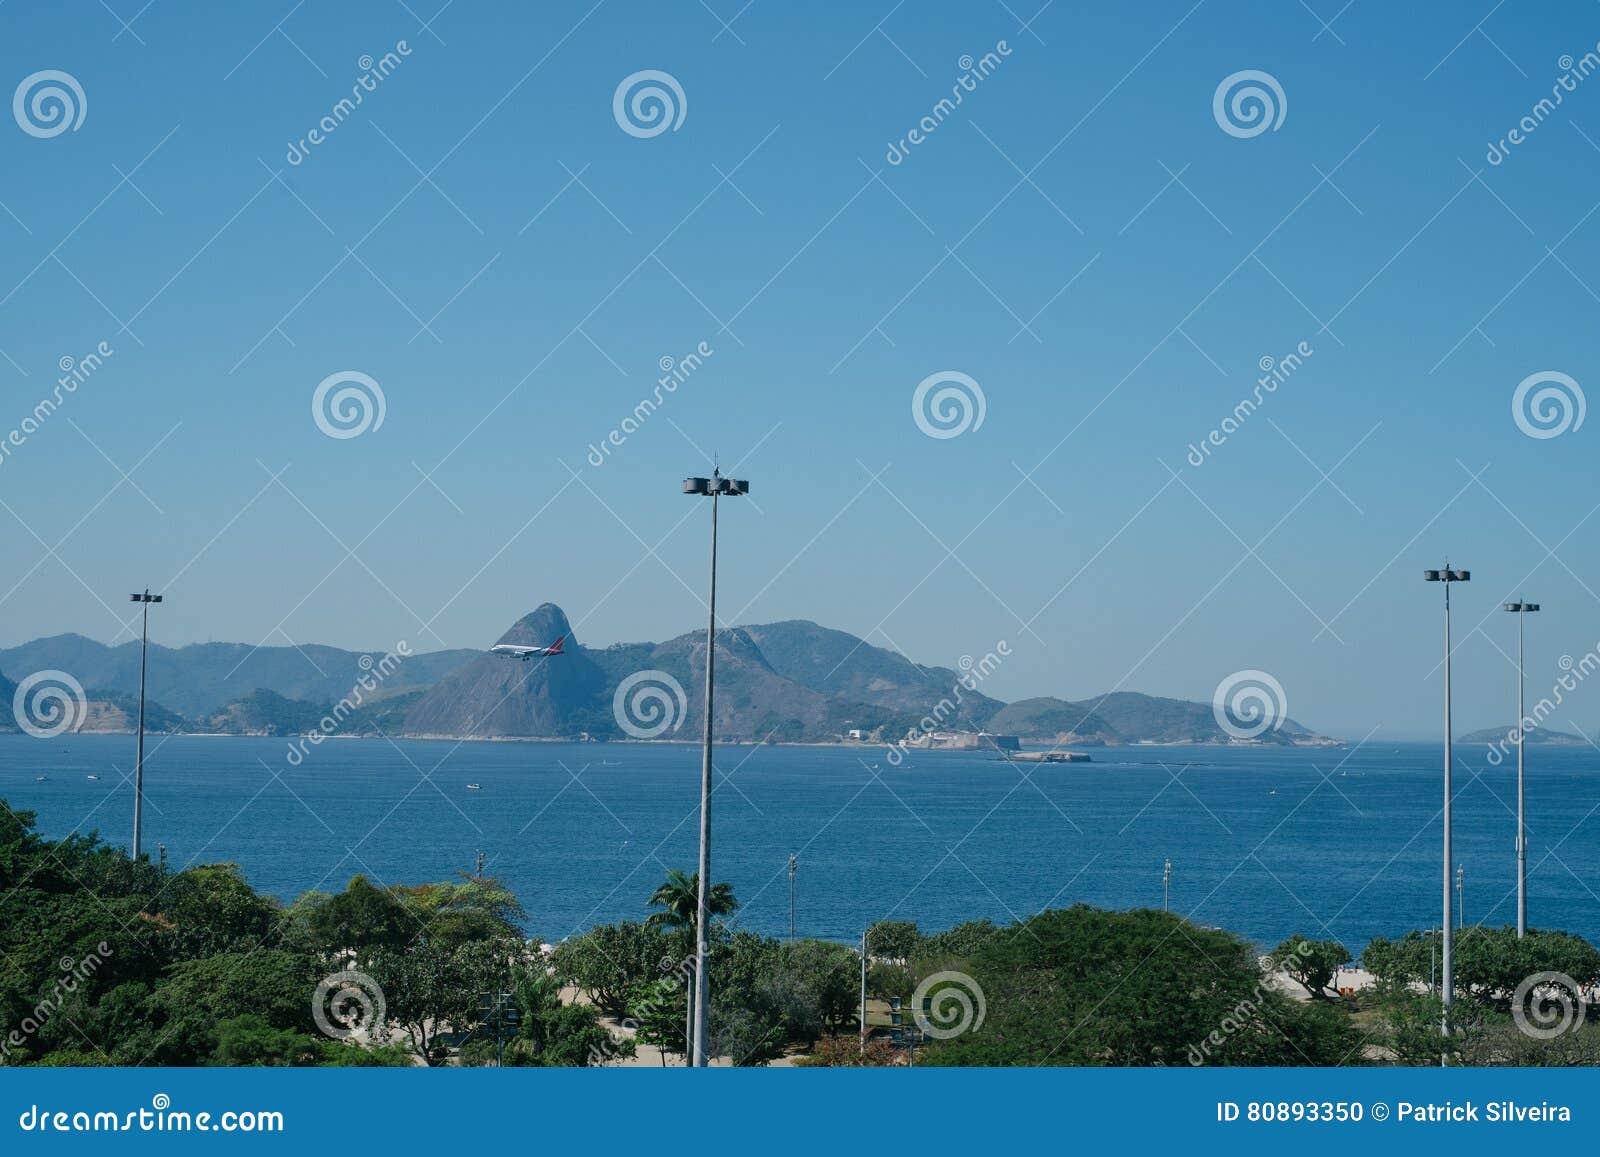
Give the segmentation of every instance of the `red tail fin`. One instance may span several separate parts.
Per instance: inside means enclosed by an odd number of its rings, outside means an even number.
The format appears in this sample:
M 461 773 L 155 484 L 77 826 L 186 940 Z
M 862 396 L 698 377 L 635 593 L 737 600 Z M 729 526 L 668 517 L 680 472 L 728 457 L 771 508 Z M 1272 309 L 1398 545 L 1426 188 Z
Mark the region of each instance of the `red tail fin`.
M 561 636 L 547 650 L 547 654 L 555 655 L 564 653 L 563 647 L 565 636 Z

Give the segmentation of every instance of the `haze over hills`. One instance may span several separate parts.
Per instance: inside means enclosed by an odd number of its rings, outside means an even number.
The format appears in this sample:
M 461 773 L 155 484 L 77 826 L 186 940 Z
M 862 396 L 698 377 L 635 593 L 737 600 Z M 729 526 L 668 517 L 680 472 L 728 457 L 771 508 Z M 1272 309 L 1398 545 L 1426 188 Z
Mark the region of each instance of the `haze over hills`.
M 148 656 L 147 697 L 193 720 L 205 716 L 258 689 L 269 689 L 287 698 L 327 703 L 344 694 L 363 673 L 362 657 L 374 664 L 385 652 L 359 652 L 313 644 L 298 646 L 255 646 L 248 644 L 215 642 L 170 648 L 151 643 Z M 139 686 L 140 642 L 135 640 L 112 647 L 77 634 L 62 634 L 0 650 L 0 669 L 18 679 L 30 672 L 50 669 L 70 672 L 85 688 L 137 694 Z M 448 650 L 412 655 L 384 684 L 392 692 L 429 686 L 447 673 L 482 653 L 474 650 Z
M 696 630 L 667 640 L 584 648 L 560 607 L 546 603 L 511 624 L 499 642 L 541 646 L 565 637 L 564 653 L 523 662 L 484 651 L 454 649 L 396 658 L 320 646 L 256 648 L 227 642 L 151 649 L 147 724 L 157 730 L 288 735 L 328 728 L 337 733 L 486 738 L 695 739 L 704 725 L 705 633 Z M 925 666 L 848 633 L 800 620 L 718 630 L 714 733 L 720 740 L 829 743 L 853 734 L 891 742 L 912 733 L 993 731 L 1040 743 L 1077 745 L 1228 742 L 1209 704 L 1120 692 L 1078 702 L 1043 696 L 1006 705 L 978 688 L 1002 657 L 962 658 L 959 669 Z M 69 673 L 88 690 L 90 729 L 121 730 L 130 725 L 138 687 L 138 643 L 109 647 L 77 635 L 60 635 L 0 651 L 0 669 L 13 673 L 52 669 Z M 1323 740 L 1290 719 L 1259 742 L 1300 743 Z M 15 686 L 0 674 L 0 694 Z

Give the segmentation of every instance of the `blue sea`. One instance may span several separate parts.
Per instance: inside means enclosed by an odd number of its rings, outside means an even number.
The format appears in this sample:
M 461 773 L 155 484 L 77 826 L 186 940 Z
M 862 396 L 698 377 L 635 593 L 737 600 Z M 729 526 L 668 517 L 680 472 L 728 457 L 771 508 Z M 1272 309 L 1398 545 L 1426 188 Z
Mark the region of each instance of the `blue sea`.
M 784 935 L 789 927 L 788 855 L 798 855 L 794 910 L 799 934 L 853 941 L 875 919 L 914 919 L 927 931 L 983 916 L 1002 923 L 1078 902 L 1114 907 L 1162 905 L 1164 862 L 1172 860 L 1171 909 L 1269 947 L 1294 932 L 1339 938 L 1357 952 L 1370 938 L 1437 924 L 1440 905 L 1441 750 L 1437 745 L 1370 742 L 1354 749 L 1147 747 L 1101 749 L 1089 764 L 1015 765 L 976 753 L 915 753 L 894 769 L 876 748 L 718 747 L 712 872 L 740 899 L 739 926 Z M 473 871 L 476 855 L 522 899 L 529 933 L 554 942 L 599 923 L 644 916 L 648 896 L 669 868 L 694 869 L 700 749 L 690 745 L 334 740 L 312 749 L 298 767 L 287 762 L 288 739 L 174 736 L 147 739 L 145 848 L 164 844 L 170 865 L 234 861 L 257 888 L 287 900 L 308 889 L 338 890 L 357 872 L 385 884 L 430 882 Z M 1600 754 L 1589 748 L 1529 748 L 1530 923 L 1600 937 Z M 0 800 L 35 813 L 46 836 L 92 831 L 125 846 L 131 828 L 133 737 L 69 735 L 49 740 L 0 735 Z M 1457 745 L 1456 850 L 1468 923 L 1514 923 L 1514 768 L 1488 768 L 1481 749 Z

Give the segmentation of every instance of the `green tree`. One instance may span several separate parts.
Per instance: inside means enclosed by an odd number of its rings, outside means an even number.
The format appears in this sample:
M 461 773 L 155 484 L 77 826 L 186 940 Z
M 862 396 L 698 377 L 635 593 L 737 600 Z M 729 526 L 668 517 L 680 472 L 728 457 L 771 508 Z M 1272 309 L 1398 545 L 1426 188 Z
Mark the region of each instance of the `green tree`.
M 619 1017 L 625 1014 L 634 987 L 674 970 L 683 946 L 657 925 L 626 921 L 614 925 L 602 925 L 556 944 L 550 961 L 558 977 L 581 990 L 606 1013 Z
M 946 982 L 949 994 L 933 993 L 932 1022 L 943 1031 L 964 1030 L 928 1048 L 918 1063 L 989 1065 L 1183 1065 L 1187 1064 L 1332 1065 L 1359 1059 L 1362 1037 L 1339 1008 L 1298 1004 L 1273 990 L 1261 973 L 1253 946 L 1227 932 L 1195 926 L 1176 916 L 1153 910 L 1110 912 L 1082 905 L 1044 912 L 984 941 L 965 964 L 962 976 Z M 956 995 L 964 990 L 972 1012 L 964 1013 Z
M 647 917 L 647 924 L 658 927 L 689 929 L 692 934 L 698 922 L 698 900 L 699 880 L 698 873 L 689 874 L 680 869 L 671 869 L 665 880 L 649 898 L 649 906 L 660 909 Z M 710 887 L 707 898 L 708 913 L 712 917 L 728 915 L 737 910 L 738 906 L 730 884 L 716 883 Z
M 870 957 L 901 961 L 910 960 L 917 950 L 922 937 L 915 921 L 903 920 L 883 920 L 871 924 L 866 931 L 866 947 Z
M 1341 968 L 1350 958 L 1348 950 L 1337 940 L 1311 940 L 1297 933 L 1278 945 L 1271 955 L 1274 962 L 1305 988 L 1314 999 L 1324 997 L 1337 969 Z

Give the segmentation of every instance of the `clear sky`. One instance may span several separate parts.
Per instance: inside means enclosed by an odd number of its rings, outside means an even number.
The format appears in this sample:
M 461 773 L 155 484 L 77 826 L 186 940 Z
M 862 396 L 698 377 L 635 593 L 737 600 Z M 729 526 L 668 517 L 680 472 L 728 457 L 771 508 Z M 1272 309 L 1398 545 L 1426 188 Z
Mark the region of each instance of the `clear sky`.
M 1600 35 L 1596 5 L 1289 3 L 749 3 L 495 2 L 9 3 L 0 4 L 0 97 L 46 69 L 69 73 L 83 93 L 78 127 L 0 116 L 0 440 L 54 392 L 60 359 L 114 351 L 0 461 L 0 644 L 66 631 L 126 641 L 127 592 L 147 584 L 169 596 L 152 623 L 159 641 L 319 642 L 356 647 L 484 646 L 534 604 L 559 602 L 586 644 L 673 636 L 702 622 L 708 510 L 678 492 L 715 452 L 753 487 L 724 510 L 720 608 L 731 622 L 810 618 L 945 666 L 1008 642 L 1011 655 L 983 689 L 1005 699 L 1129 689 L 1204 700 L 1234 670 L 1270 671 L 1304 724 L 1348 737 L 1436 734 L 1441 589 L 1420 579 L 1447 556 L 1474 576 L 1456 591 L 1458 719 L 1470 727 L 1509 721 L 1515 627 L 1497 606 L 1522 591 L 1545 608 L 1530 624 L 1529 686 L 1540 692 L 1600 638 L 1595 418 L 1556 437 L 1530 438 L 1512 417 L 1518 383 L 1552 370 L 1593 391 L 1600 301 L 1600 76 L 1580 75 Z M 369 375 L 384 395 L 383 422 L 353 438 L 329 438 L 312 417 L 317 385 L 342 370 Z M 982 426 L 935 439 L 912 418 L 918 383 L 943 371 L 968 375 L 984 395 Z M 1249 69 L 1271 75 L 1282 120 L 1261 133 L 1213 104 L 1224 78 Z M 590 450 L 655 392 L 660 363 L 704 344 L 713 352 L 596 466 Z M 618 85 L 645 69 L 673 78 L 674 128 L 616 116 Z M 1283 357 L 1312 351 L 1195 467 L 1189 453 L 1256 391 L 1261 359 Z M 1600 725 L 1600 691 L 1582 688 L 1552 725 Z M 1532 115 L 1534 126 L 1491 164 L 1488 149 Z

